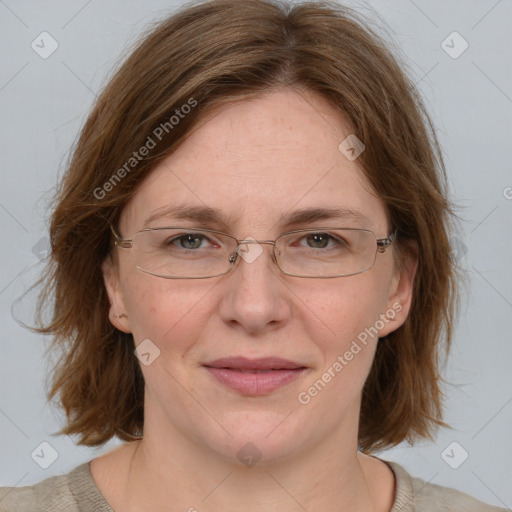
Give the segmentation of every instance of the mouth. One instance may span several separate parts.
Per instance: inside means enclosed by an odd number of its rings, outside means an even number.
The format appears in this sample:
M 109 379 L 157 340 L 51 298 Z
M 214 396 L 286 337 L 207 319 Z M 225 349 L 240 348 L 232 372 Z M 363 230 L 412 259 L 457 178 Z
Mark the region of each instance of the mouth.
M 256 359 L 250 359 L 242 357 L 231 357 L 218 359 L 204 364 L 203 365 L 218 382 L 243 395 L 254 396 L 268 394 L 283 386 L 295 380 L 307 371 L 307 367 L 296 362 L 280 358 L 272 357 Z

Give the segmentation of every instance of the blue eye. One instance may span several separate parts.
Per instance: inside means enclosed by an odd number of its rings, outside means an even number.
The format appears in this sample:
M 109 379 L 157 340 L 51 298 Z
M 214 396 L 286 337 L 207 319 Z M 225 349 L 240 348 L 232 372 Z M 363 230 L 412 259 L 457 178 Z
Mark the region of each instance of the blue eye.
M 194 233 L 189 233 L 177 236 L 165 242 L 165 246 L 172 246 L 176 247 L 176 241 L 180 245 L 178 246 L 184 249 L 196 249 L 200 248 L 203 241 L 208 239 L 205 235 Z

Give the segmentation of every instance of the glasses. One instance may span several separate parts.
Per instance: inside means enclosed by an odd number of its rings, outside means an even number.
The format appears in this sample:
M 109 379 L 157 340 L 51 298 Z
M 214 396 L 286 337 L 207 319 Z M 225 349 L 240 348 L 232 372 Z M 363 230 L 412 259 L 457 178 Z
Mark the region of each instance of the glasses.
M 273 245 L 273 260 L 284 274 L 297 277 L 326 278 L 350 276 L 367 271 L 374 266 L 378 252 L 383 253 L 396 237 L 396 231 L 379 240 L 371 230 L 350 228 L 313 228 L 290 231 L 282 234 L 274 240 L 259 241 L 253 239 L 239 240 L 228 234 L 216 230 L 178 227 L 143 228 L 130 239 L 122 239 L 111 226 L 114 239 L 114 246 L 131 249 L 132 257 L 138 270 L 159 277 L 173 279 L 196 279 L 222 276 L 231 271 L 242 257 L 248 264 L 256 259 L 263 251 L 261 244 Z

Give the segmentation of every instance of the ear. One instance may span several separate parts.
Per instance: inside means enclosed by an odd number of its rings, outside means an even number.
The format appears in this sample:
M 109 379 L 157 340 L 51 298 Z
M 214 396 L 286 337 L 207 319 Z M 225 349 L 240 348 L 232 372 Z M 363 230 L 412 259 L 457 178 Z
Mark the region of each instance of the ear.
M 418 264 L 418 246 L 416 241 L 410 241 L 402 250 L 402 261 L 400 267 L 395 270 L 395 274 L 392 279 L 386 306 L 386 311 L 382 313 L 381 318 L 384 316 L 386 320 L 383 328 L 379 330 L 379 337 L 383 337 L 394 331 L 404 324 L 411 308 L 414 288 L 414 281 Z
M 119 281 L 117 267 L 114 262 L 111 254 L 109 254 L 102 264 L 101 269 L 102 267 L 103 278 L 110 304 L 109 311 L 109 319 L 113 326 L 126 333 L 131 333 L 129 321 L 124 305 L 123 297 L 118 285 Z

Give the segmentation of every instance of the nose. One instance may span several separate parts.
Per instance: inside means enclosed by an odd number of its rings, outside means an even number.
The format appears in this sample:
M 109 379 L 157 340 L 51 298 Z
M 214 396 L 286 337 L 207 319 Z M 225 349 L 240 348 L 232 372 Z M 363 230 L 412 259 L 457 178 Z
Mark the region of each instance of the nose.
M 226 323 L 244 330 L 253 334 L 262 331 L 282 327 L 290 317 L 290 305 L 286 287 L 276 263 L 273 251 L 273 242 L 263 240 L 259 243 L 252 239 L 239 244 L 237 258 L 234 268 L 224 277 L 220 313 L 222 320 Z

